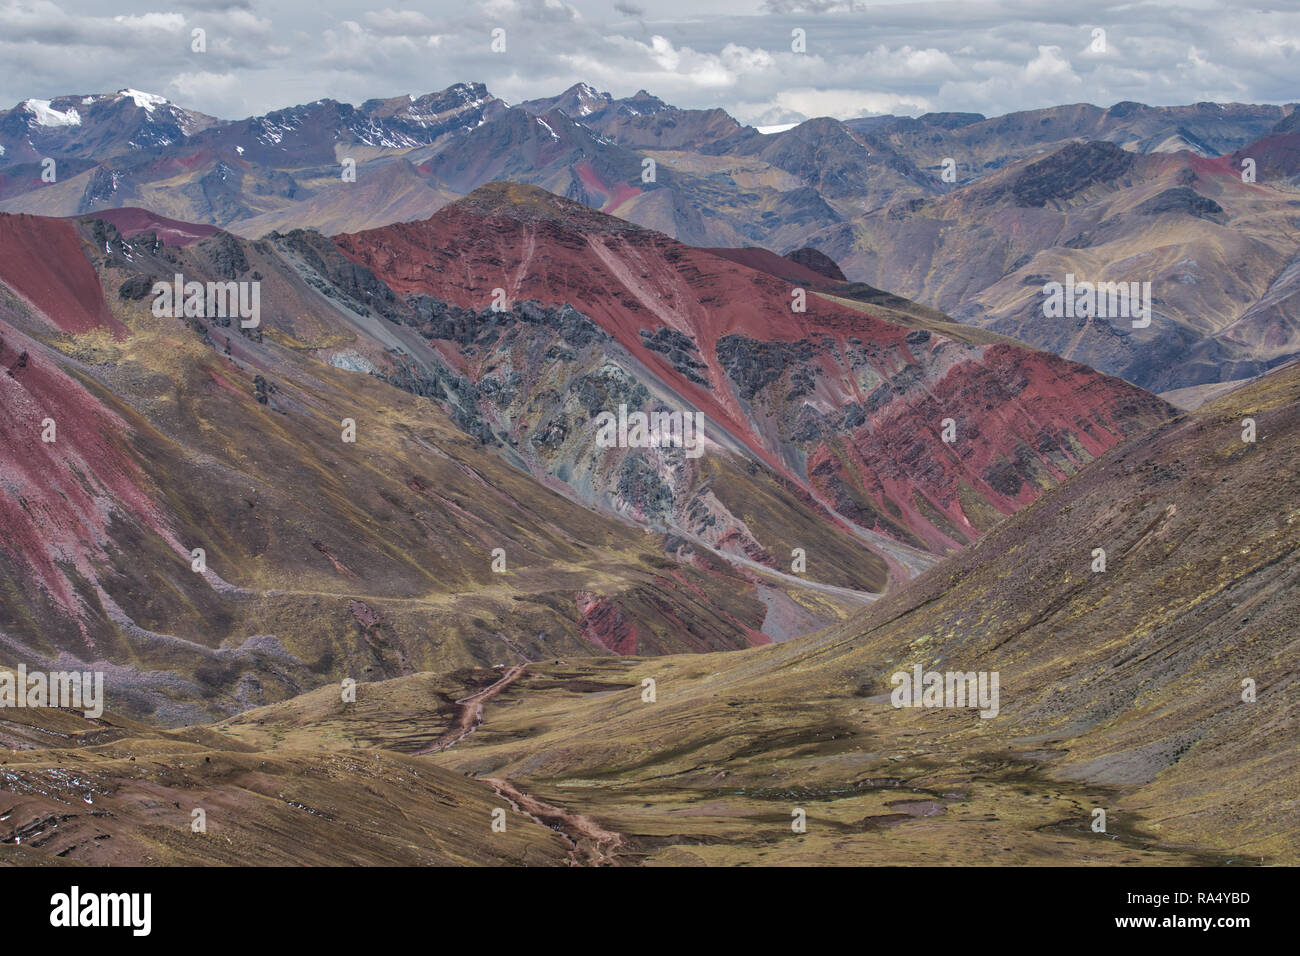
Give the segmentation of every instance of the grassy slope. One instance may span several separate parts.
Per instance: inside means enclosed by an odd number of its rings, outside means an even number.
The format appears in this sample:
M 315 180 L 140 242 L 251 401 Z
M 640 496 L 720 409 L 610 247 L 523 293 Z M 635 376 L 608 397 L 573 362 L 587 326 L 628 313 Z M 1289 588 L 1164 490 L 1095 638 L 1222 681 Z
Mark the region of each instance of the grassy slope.
M 1154 860 L 1142 847 L 1168 848 L 1179 861 L 1229 857 L 1294 862 L 1300 774 L 1294 747 L 1296 574 L 1300 530 L 1294 448 L 1300 424 L 1300 375 L 1290 372 L 1263 381 L 1123 446 L 971 547 L 845 625 L 804 641 L 732 655 L 644 661 L 601 677 L 626 692 L 578 694 L 523 682 L 490 709 L 486 729 L 439 760 L 461 769 L 504 778 L 630 835 L 651 859 L 760 860 L 824 859 L 845 862 Z M 1002 716 L 985 722 L 969 711 L 897 711 L 887 703 L 888 675 L 918 662 L 943 669 L 997 669 L 1002 676 Z M 1112 840 L 1087 830 L 1093 806 L 1109 808 Z M 1241 443 L 1239 420 L 1247 413 L 1258 419 L 1261 439 L 1253 447 Z M 809 810 L 809 833 L 796 837 L 785 821 L 796 804 Z M 882 818 L 897 799 L 929 801 L 903 808 L 933 816 Z M 658 680 L 658 703 L 642 704 L 635 688 L 645 676 Z M 1109 571 L 1091 574 L 1091 548 L 1107 546 Z M 1241 680 L 1258 681 L 1258 701 L 1241 702 Z
M 578 840 L 582 857 L 651 863 L 1086 863 L 1139 864 L 1294 862 L 1300 774 L 1294 740 L 1297 581 L 1300 516 L 1295 448 L 1300 426 L 1300 370 L 1288 368 L 1126 443 L 971 546 L 846 623 L 797 641 L 739 652 L 638 659 L 557 659 L 531 665 L 518 681 L 484 703 L 486 721 L 477 732 L 440 754 L 412 757 L 453 728 L 458 701 L 501 680 L 499 668 L 415 675 L 363 686 L 354 705 L 329 687 L 198 730 L 155 732 L 109 717 L 95 728 L 60 713 L 15 711 L 5 715 L 11 740 L 48 748 L 54 729 L 86 747 L 17 753 L 5 768 L 9 826 L 32 828 L 54 811 L 78 810 L 7 853 L 13 860 L 42 861 L 72 844 L 66 860 L 367 861 L 375 859 L 563 862 L 573 846 L 525 815 L 510 816 L 510 842 L 484 836 L 484 810 L 525 793 L 532 814 Z M 888 704 L 889 674 L 916 663 L 939 669 L 997 669 L 1002 677 L 1000 717 L 984 721 L 971 710 L 896 710 Z M 189 836 L 175 804 L 215 806 L 231 843 Z M 91 818 L 75 799 L 83 790 L 112 815 Z M 1108 571 L 1091 573 L 1092 547 L 1107 547 Z M 1259 424 L 1256 444 L 1239 440 L 1245 414 Z M 1108 833 L 1089 829 L 1095 807 L 1108 810 Z M 1245 676 L 1259 683 L 1254 704 L 1239 698 Z M 796 807 L 807 812 L 807 833 L 790 830 Z M 619 834 L 614 847 L 585 835 L 594 831 Z M 644 679 L 654 678 L 657 700 L 642 701 Z M 68 723 L 43 733 L 35 720 Z
M 497 864 L 560 865 L 572 849 L 563 837 L 515 811 L 487 785 L 396 752 L 339 747 L 331 751 L 284 746 L 260 750 L 210 728 L 159 732 L 108 713 L 95 722 L 65 711 L 8 710 L 2 724 L 7 738 L 44 749 L 10 752 L 0 770 L 0 865 L 432 865 Z M 365 715 L 368 702 L 382 699 L 382 685 L 361 688 L 356 704 L 345 705 Z M 193 809 L 205 810 L 206 833 L 192 832 Z M 506 831 L 492 831 L 493 810 L 505 810 Z M 320 694 L 303 698 L 308 707 Z

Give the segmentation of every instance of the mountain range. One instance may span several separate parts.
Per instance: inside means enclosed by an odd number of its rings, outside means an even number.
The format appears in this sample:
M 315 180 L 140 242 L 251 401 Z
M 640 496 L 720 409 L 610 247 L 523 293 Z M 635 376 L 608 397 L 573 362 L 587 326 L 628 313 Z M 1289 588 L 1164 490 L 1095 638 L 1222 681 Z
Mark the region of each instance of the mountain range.
M 13 670 L 103 672 L 108 702 L 101 716 L 51 706 L 4 709 L 0 855 L 16 864 L 861 864 L 968 863 L 1234 864 L 1295 862 L 1297 524 L 1296 115 L 1292 106 L 1062 107 L 989 119 L 972 113 L 809 121 L 775 133 L 745 127 L 720 110 L 679 110 L 644 92 L 620 100 L 585 85 L 510 107 L 476 83 L 437 93 L 342 105 L 329 99 L 231 123 L 135 90 L 24 101 L 0 116 L 0 686 Z M 1152 320 L 1046 317 L 1044 287 L 1066 279 L 1151 283 Z M 897 676 L 916 670 L 1001 676 L 992 710 L 899 706 Z M 629 414 L 679 425 L 634 439 Z M 209 833 L 190 828 L 194 806 L 206 808 Z
M 14 591 L 41 596 L 2 621 L 10 646 L 37 662 L 110 660 L 141 695 L 139 714 L 171 722 L 230 712 L 354 672 L 386 677 L 447 664 L 574 652 L 655 653 L 740 647 L 786 638 L 829 622 L 965 544 L 1135 431 L 1167 418 L 1174 409 L 1132 385 L 905 304 L 872 306 L 860 288 L 777 257 L 741 262 L 632 225 L 532 186 L 486 185 L 426 220 L 329 238 L 304 229 L 252 241 L 123 209 L 74 220 L 0 214 L 0 278 L 11 291 L 0 326 L 11 419 L 5 459 L 15 463 L 6 574 Z M 179 274 L 195 282 L 257 281 L 263 306 L 256 329 L 226 317 L 158 318 L 152 290 Z M 593 421 L 618 407 L 704 415 L 701 454 L 665 447 L 600 447 Z M 535 578 L 525 595 L 495 587 L 492 554 L 500 548 L 510 580 Z M 501 639 L 488 622 L 506 607 L 528 633 Z M 821 286 L 796 313 L 790 274 Z M 679 603 L 668 592 L 688 581 L 699 602 Z M 64 424 L 56 442 L 42 440 L 45 419 Z M 419 636 L 434 619 L 443 638 L 431 647 Z M 207 569 L 193 574 L 188 554 L 202 546 Z M 356 441 L 341 441 L 345 418 L 355 422 Z M 806 568 L 791 574 L 795 548 L 806 555 Z
M 834 258 L 849 277 L 1076 360 L 1183 401 L 1196 401 L 1219 383 L 1245 380 L 1300 353 L 1291 314 L 1298 260 L 1293 191 L 1300 172 L 1293 107 L 1206 103 L 1177 107 L 1071 105 L 994 117 L 948 113 L 841 121 L 819 117 L 775 133 L 744 126 L 721 110 L 678 109 L 644 91 L 620 100 L 581 83 L 556 96 L 509 106 L 476 82 L 434 93 L 365 101 L 359 107 L 326 99 L 234 122 L 216 119 L 135 90 L 24 101 L 0 116 L 0 210 L 68 217 L 116 207 L 140 207 L 185 222 L 215 225 L 251 239 L 304 227 L 332 234 L 419 220 L 488 182 L 505 180 L 534 185 L 697 246 L 765 248 L 782 255 L 810 246 Z M 1154 322 L 1140 334 L 1107 316 L 1080 323 L 1044 319 L 1039 290 L 1067 275 L 1098 282 L 1144 281 L 1153 284 Z M 1243 159 L 1253 162 L 1253 182 L 1243 182 Z M 46 160 L 54 162 L 54 182 L 43 176 Z

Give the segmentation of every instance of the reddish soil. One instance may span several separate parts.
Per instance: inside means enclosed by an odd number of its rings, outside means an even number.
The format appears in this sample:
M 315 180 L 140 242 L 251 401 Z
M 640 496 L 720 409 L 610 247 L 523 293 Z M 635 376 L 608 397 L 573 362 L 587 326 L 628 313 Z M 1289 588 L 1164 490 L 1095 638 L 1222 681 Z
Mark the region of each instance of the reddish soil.
M 701 251 L 757 271 L 787 279 L 811 289 L 831 289 L 839 283 L 798 263 L 794 262 L 766 249 L 757 247 L 728 248 L 702 247 Z
M 35 579 L 66 611 L 76 617 L 81 604 L 69 577 L 73 569 L 89 582 L 96 579 L 93 563 L 104 558 L 110 524 L 116 516 L 129 515 L 170 541 L 174 541 L 153 501 L 157 493 L 128 452 L 126 423 L 57 366 L 48 349 L 0 320 L 0 396 L 5 415 L 0 432 L 0 479 L 9 493 L 0 496 L 0 528 L 5 529 L 1 546 L 31 568 Z M 55 422 L 55 442 L 42 441 L 46 418 Z
M 852 358 L 853 339 L 869 344 L 874 382 L 913 380 L 939 338 L 908 341 L 909 329 L 811 295 L 802 314 L 791 311 L 792 282 L 825 287 L 826 278 L 762 249 L 708 250 L 688 246 L 535 189 L 492 184 L 439 211 L 432 218 L 334 238 L 345 255 L 370 269 L 399 294 L 425 294 L 469 309 L 486 309 L 499 287 L 511 302 L 532 299 L 548 305 L 574 304 L 716 423 L 797 486 L 809 482 L 821 498 L 857 511 L 851 499 L 866 497 L 878 513 L 897 507 L 896 520 L 940 552 L 964 544 L 980 533 L 960 506 L 959 492 L 964 483 L 998 512 L 1009 513 L 1040 495 L 1041 485 L 1009 475 L 1013 461 L 1035 458 L 1038 475 L 1053 484 L 1121 439 L 1135 417 L 1156 420 L 1168 411 L 1163 403 L 1127 384 L 1047 353 L 1009 346 L 970 347 L 950 364 L 930 364 L 924 389 L 898 387 L 895 398 L 875 407 L 846 447 L 814 446 L 808 450 L 809 480 L 792 474 L 736 393 L 714 349 L 720 339 L 733 333 L 761 343 L 813 343 L 816 385 L 812 398 L 822 409 L 872 404 Z M 711 389 L 681 376 L 666 355 L 648 348 L 642 334 L 663 328 L 675 329 L 697 343 Z M 592 611 L 592 629 L 611 650 L 623 644 L 619 623 L 609 612 Z M 955 418 L 963 440 L 959 449 L 939 441 L 941 421 Z M 866 513 L 854 519 L 888 533 L 889 528 Z
M 582 615 L 579 626 L 584 637 L 618 655 L 632 655 L 637 653 L 639 638 L 637 629 L 614 603 L 583 590 L 575 595 L 579 611 Z
M 188 223 L 168 218 L 138 207 L 125 207 L 97 211 L 73 218 L 101 219 L 110 223 L 127 239 L 148 232 L 154 232 L 165 245 L 178 247 L 184 246 L 219 233 L 220 229 L 216 226 Z
M 126 327 L 110 313 L 97 275 L 86 254 L 82 239 L 72 222 L 22 214 L 12 215 L 0 213 L 0 279 L 29 302 L 62 331 L 78 334 L 106 326 L 118 337 L 126 336 Z
M 791 342 L 825 334 L 841 342 L 852 334 L 898 350 L 890 372 L 910 362 L 904 329 L 810 296 L 806 313 L 790 312 L 790 286 L 781 280 L 648 230 L 635 229 L 572 202 L 561 205 L 568 218 L 552 215 L 550 210 L 486 210 L 463 200 L 439 211 L 429 220 L 334 237 L 343 254 L 372 270 L 399 294 L 426 294 L 467 308 L 482 309 L 492 301 L 494 288 L 504 288 L 510 301 L 534 299 L 550 306 L 573 302 L 642 362 L 673 383 L 712 420 L 720 422 L 778 471 L 793 477 L 753 434 L 746 414 L 736 401 L 715 362 L 710 364 L 713 390 L 683 380 L 663 354 L 647 349 L 639 333 L 667 325 L 709 345 L 734 332 L 761 341 Z
M 581 163 L 574 168 L 585 188 L 594 193 L 607 197 L 602 206 L 602 211 L 611 212 L 627 201 L 642 193 L 641 189 L 622 182 L 610 184 L 603 181 L 597 176 L 590 163 Z

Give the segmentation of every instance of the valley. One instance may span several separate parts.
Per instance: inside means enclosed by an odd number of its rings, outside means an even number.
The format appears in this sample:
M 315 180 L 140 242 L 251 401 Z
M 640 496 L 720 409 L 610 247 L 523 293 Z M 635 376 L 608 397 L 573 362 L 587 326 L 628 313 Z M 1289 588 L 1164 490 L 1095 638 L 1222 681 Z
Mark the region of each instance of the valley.
M 1294 315 L 1300 250 L 1293 105 L 1061 106 L 995 116 L 943 112 L 746 127 L 722 109 L 680 109 L 644 90 L 619 99 L 586 84 L 511 106 L 477 82 L 353 105 L 328 99 L 229 121 L 135 90 L 21 101 L 0 118 L 0 657 L 6 675 L 76 671 L 103 676 L 103 710 L 0 704 L 0 862 L 25 866 L 1295 866 L 1300 781 L 1295 740 L 1300 533 L 1300 347 Z

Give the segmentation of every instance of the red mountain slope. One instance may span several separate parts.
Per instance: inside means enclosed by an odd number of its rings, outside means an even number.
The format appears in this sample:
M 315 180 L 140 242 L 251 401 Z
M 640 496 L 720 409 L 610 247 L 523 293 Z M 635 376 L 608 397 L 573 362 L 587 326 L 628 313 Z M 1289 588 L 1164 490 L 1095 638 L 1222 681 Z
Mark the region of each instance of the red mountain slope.
M 133 238 L 146 232 L 154 232 L 163 243 L 172 246 L 183 246 L 216 235 L 220 231 L 216 226 L 189 223 L 169 218 L 139 207 L 123 207 L 93 212 L 91 216 L 111 223 L 124 238 Z
M 492 183 L 422 222 L 399 224 L 335 239 L 342 252 L 406 297 L 425 296 L 471 310 L 487 309 L 499 288 L 507 300 L 573 305 L 729 436 L 857 524 L 931 550 L 944 550 L 970 540 L 997 518 L 1032 500 L 1139 425 L 1168 415 L 1168 406 L 1141 390 L 1077 364 L 990 337 L 972 342 L 879 319 L 867 309 L 809 294 L 806 312 L 793 312 L 791 283 L 530 187 Z M 944 443 L 941 433 L 944 419 L 953 418 L 957 440 Z M 462 352 L 463 368 L 477 364 Z
M 74 224 L 33 216 L 0 214 L 0 280 L 28 301 L 62 331 L 78 334 L 103 326 L 118 334 L 125 332 L 125 327 L 110 314 L 97 274 L 84 254 L 82 240 Z
M 156 503 L 161 494 L 129 453 L 129 426 L 59 365 L 57 353 L 14 328 L 0 309 L 0 405 L 5 413 L 0 429 L 0 479 L 6 492 L 0 496 L 0 527 L 3 531 L 5 557 L 13 555 L 26 565 L 26 574 L 79 628 L 85 643 L 65 639 L 60 646 L 84 655 L 95 643 L 84 624 L 82 609 L 99 603 L 112 615 L 118 609 L 98 582 L 95 569 L 115 546 L 109 532 L 114 523 L 152 530 L 175 552 L 184 552 Z

